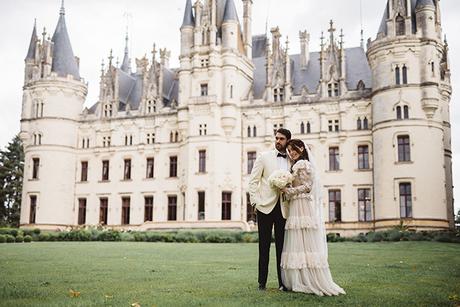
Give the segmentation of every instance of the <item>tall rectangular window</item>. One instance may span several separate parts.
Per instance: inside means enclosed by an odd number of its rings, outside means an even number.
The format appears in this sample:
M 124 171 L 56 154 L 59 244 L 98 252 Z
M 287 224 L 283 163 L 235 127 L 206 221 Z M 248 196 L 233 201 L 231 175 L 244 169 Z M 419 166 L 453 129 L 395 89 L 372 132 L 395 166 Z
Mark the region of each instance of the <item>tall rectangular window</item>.
M 82 161 L 81 164 L 81 182 L 86 182 L 88 178 L 88 162 L 86 161 Z
M 248 161 L 247 168 L 247 172 L 249 175 L 252 171 L 256 158 L 256 152 L 248 152 L 247 155 Z
M 358 199 L 359 217 L 359 221 L 371 221 L 372 217 L 372 211 L 370 193 L 370 189 L 366 188 L 367 189 L 358 189 Z
M 404 135 L 402 136 L 398 136 L 397 141 L 398 139 L 398 160 L 399 162 L 410 161 L 410 139 L 408 135 Z
M 208 96 L 208 84 L 201 84 L 201 96 Z
M 256 222 L 256 217 L 255 208 L 251 205 L 250 198 L 250 194 L 248 193 L 246 193 L 246 195 L 247 219 L 248 223 L 249 221 Z
M 109 162 L 108 160 L 104 160 L 103 162 L 102 160 L 102 181 L 108 181 L 109 179 Z
M 198 194 L 198 220 L 204 220 L 205 218 L 205 192 L 203 191 L 199 191 Z
M 147 158 L 146 171 L 146 178 L 154 178 L 154 158 Z
M 149 196 L 144 198 L 145 202 L 144 209 L 144 222 L 151 221 L 153 221 L 153 200 L 154 200 L 153 196 Z
M 39 177 L 39 169 L 40 159 L 38 158 L 34 158 L 32 159 L 33 163 L 32 178 L 33 179 L 38 179 Z
M 368 145 L 361 145 L 363 146 L 358 146 L 358 168 L 361 169 L 369 169 L 369 149 Z
M 108 217 L 108 198 L 100 198 L 100 210 L 99 219 L 99 223 L 103 225 L 107 225 Z
M 78 199 L 79 204 L 78 219 L 78 225 L 82 225 L 86 224 L 86 210 L 87 202 L 86 198 L 82 198 Z
M 340 169 L 339 156 L 339 147 L 330 147 L 329 150 L 329 170 L 332 171 L 336 171 Z
M 170 161 L 169 176 L 172 177 L 177 177 L 177 156 L 172 156 L 170 157 Z
M 222 192 L 222 220 L 231 220 L 231 199 L 232 193 L 230 192 Z
M 411 184 L 409 183 L 400 183 L 399 186 L 400 208 L 400 214 L 401 218 L 411 218 L 412 216 L 412 199 Z
M 37 196 L 33 195 L 31 195 L 30 198 L 30 207 L 29 220 L 29 224 L 35 224 L 36 220 L 36 214 L 37 200 Z
M 129 225 L 130 223 L 130 197 L 123 197 L 122 200 L 122 225 Z
M 339 190 L 329 190 L 329 221 L 332 222 L 340 222 L 341 220 L 341 191 Z
M 125 159 L 124 162 L 124 180 L 131 180 L 131 159 Z
M 177 220 L 177 196 L 168 196 L 168 221 L 173 221 Z
M 205 173 L 206 171 L 206 150 L 200 150 L 199 153 L 199 173 Z

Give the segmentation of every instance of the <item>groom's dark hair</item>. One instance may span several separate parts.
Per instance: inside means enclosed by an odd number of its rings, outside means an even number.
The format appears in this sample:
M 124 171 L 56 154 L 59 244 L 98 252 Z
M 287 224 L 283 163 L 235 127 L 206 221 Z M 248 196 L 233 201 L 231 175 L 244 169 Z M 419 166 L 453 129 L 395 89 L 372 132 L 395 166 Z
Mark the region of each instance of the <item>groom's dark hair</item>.
M 283 135 L 287 138 L 288 142 L 291 138 L 291 132 L 287 129 L 283 128 L 279 128 L 276 132 L 277 133 L 279 133 Z

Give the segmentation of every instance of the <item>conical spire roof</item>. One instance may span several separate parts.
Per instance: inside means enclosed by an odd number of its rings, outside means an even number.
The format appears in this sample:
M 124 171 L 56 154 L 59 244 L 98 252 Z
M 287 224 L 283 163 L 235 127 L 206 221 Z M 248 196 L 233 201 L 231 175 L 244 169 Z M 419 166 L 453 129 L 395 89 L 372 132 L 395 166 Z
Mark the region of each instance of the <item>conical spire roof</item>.
M 186 0 L 186 4 L 183 21 L 182 27 L 187 26 L 194 26 L 195 24 L 195 19 L 193 15 L 192 6 L 191 0 Z
M 35 20 L 33 29 L 29 46 L 28 51 L 26 56 L 26 60 L 29 59 L 34 59 L 35 57 L 36 48 L 36 44 L 38 40 L 36 28 L 36 22 Z
M 129 53 L 128 44 L 128 33 L 126 33 L 125 41 L 126 41 L 125 47 L 124 56 L 122 64 L 120 68 L 121 70 L 127 73 L 129 73 L 131 72 L 130 63 Z
M 68 75 L 73 75 L 76 79 L 80 79 L 79 71 L 78 67 L 77 62 L 74 56 L 71 45 L 66 26 L 65 19 L 64 1 L 62 1 L 59 20 L 52 38 L 52 42 L 54 43 L 53 54 L 52 71 L 57 73 L 58 76 L 65 77 Z
M 236 8 L 233 0 L 227 0 L 226 3 L 225 8 L 223 22 L 232 20 L 234 21 L 238 21 L 238 17 Z

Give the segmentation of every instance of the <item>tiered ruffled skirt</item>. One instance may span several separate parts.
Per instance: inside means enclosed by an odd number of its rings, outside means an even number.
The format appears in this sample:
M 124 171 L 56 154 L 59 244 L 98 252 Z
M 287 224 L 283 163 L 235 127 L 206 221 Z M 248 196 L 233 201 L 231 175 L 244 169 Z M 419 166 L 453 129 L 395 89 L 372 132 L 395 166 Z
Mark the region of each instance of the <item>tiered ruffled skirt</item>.
M 345 291 L 333 281 L 328 265 L 327 254 L 319 253 L 322 239 L 320 235 L 315 217 L 315 208 L 309 194 L 301 194 L 291 200 L 289 212 L 289 216 L 286 222 L 284 243 L 281 261 L 281 271 L 283 283 L 288 289 L 297 292 L 312 293 L 321 296 L 325 295 L 329 296 L 345 294 Z

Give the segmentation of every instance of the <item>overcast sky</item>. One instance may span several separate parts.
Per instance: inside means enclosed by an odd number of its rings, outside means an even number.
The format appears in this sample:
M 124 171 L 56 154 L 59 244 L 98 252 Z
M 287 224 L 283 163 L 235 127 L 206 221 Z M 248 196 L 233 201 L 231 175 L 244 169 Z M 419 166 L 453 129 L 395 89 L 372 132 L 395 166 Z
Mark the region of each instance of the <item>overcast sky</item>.
M 142 57 L 145 53 L 149 57 L 154 41 L 160 47 L 166 47 L 172 51 L 171 66 L 178 66 L 180 35 L 179 29 L 182 21 L 185 0 L 66 0 L 65 4 L 67 25 L 74 53 L 80 60 L 80 75 L 89 83 L 89 90 L 86 106 L 90 106 L 97 101 L 101 60 L 104 58 L 106 63 L 110 48 L 122 61 L 126 25 L 129 24 L 130 50 L 131 58 Z M 369 37 L 375 37 L 387 0 L 254 0 L 253 21 L 253 34 L 264 34 L 268 19 L 268 27 L 279 26 L 284 38 L 289 35 L 291 43 L 291 53 L 299 53 L 298 32 L 305 29 L 311 34 L 310 51 L 319 50 L 319 38 L 322 30 L 327 31 L 330 19 L 334 20 L 337 29 L 343 28 L 345 36 L 345 47 L 359 46 L 361 21 L 363 25 L 365 40 Z M 36 17 L 39 37 L 46 26 L 48 35 L 52 36 L 59 16 L 60 0 L 0 0 L 0 27 L 3 39 L 0 48 L 0 67 L 3 71 L 0 84 L 0 101 L 2 108 L 0 115 L 0 149 L 3 149 L 20 129 L 20 122 L 24 62 L 35 18 Z M 454 185 L 458 187 L 455 192 L 456 199 L 460 201 L 460 109 L 457 99 L 460 88 L 460 37 L 458 33 L 458 22 L 460 18 L 460 0 L 441 0 L 443 30 L 449 41 L 453 91 L 451 109 L 454 161 Z M 242 5 L 240 0 L 235 0 L 241 18 Z

